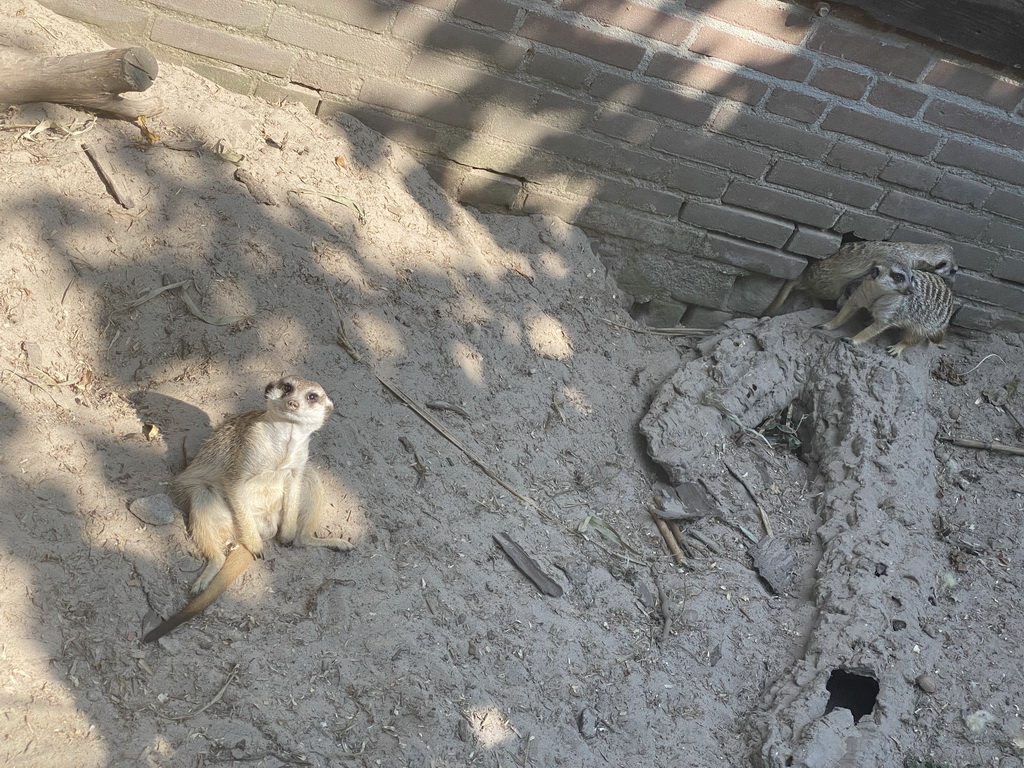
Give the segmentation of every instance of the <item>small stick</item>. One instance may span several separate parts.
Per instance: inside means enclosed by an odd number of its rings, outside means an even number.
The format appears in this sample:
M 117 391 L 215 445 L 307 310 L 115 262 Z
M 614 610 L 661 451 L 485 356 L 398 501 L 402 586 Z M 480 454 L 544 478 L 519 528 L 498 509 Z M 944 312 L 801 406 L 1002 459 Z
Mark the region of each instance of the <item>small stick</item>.
M 956 446 L 1001 452 L 1024 456 L 1024 447 L 1005 445 L 997 442 L 979 441 L 965 439 L 945 437 L 937 437 L 941 441 L 950 443 Z
M 208 709 L 219 701 L 232 681 L 236 678 L 240 663 L 236 663 L 231 670 L 225 683 L 215 695 L 207 704 L 195 711 L 189 714 L 180 716 L 171 716 L 158 712 L 155 708 L 151 707 L 156 714 L 166 719 L 176 721 L 184 721 L 200 714 Z
M 105 161 L 97 150 L 86 142 L 80 145 L 85 152 L 116 201 L 126 209 L 134 208 L 134 203 L 127 191 L 117 180 L 107 167 Z
M 685 557 L 666 522 L 651 511 L 650 512 L 651 516 L 654 520 L 656 525 L 664 540 L 677 565 L 684 566 L 688 563 Z
M 678 523 L 673 520 L 666 521 L 669 530 L 684 552 L 690 556 L 693 556 L 694 552 L 693 548 L 690 546 L 679 527 Z
M 765 531 L 768 536 L 774 536 L 773 529 L 766 513 L 758 498 L 742 476 L 730 466 L 728 462 L 723 462 L 726 468 L 729 472 L 745 489 L 747 493 L 754 502 L 759 512 Z

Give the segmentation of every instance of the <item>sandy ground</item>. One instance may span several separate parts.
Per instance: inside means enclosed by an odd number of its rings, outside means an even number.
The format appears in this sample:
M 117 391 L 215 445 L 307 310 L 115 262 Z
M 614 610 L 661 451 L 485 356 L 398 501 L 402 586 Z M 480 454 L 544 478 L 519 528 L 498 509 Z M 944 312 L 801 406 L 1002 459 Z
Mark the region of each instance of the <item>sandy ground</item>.
M 153 90 L 167 108 L 150 124 L 161 140 L 152 147 L 133 126 L 50 105 L 11 109 L 3 115 L 0 254 L 0 763 L 14 765 L 693 766 L 1022 766 L 1022 459 L 1011 454 L 952 446 L 936 436 L 1020 443 L 1022 340 L 1016 336 L 961 338 L 889 360 L 879 344 L 852 351 L 812 325 L 826 316 L 816 309 L 766 321 L 740 320 L 702 340 L 642 333 L 584 234 L 554 219 L 475 214 L 453 203 L 409 157 L 354 120 L 324 126 L 300 109 L 277 109 L 227 93 L 185 70 L 165 65 Z M 260 406 L 262 385 L 289 371 L 319 381 L 333 395 L 338 414 L 314 438 L 313 455 L 330 491 L 322 535 L 342 535 L 356 545 L 348 554 L 274 547 L 206 614 L 153 645 L 140 644 L 143 626 L 180 608 L 198 567 L 179 515 L 163 526 L 140 521 L 128 505 L 166 492 L 171 477 L 224 415 Z M 37 52 L 101 50 L 100 40 L 29 2 L 0 1 L 2 44 Z M 685 566 L 673 561 L 647 509 L 675 484 L 699 488 L 708 505 L 664 504 L 691 517 L 678 522 L 691 548 Z M 515 540 L 564 591 L 558 598 L 539 593 L 494 543 L 499 532 Z M 94 145 L 135 202 L 128 210 L 114 200 L 80 147 Z M 464 444 L 474 461 L 381 383 L 383 378 Z M 234 175 L 240 167 L 270 194 L 262 203 Z M 28 135 L 44 119 L 64 127 Z

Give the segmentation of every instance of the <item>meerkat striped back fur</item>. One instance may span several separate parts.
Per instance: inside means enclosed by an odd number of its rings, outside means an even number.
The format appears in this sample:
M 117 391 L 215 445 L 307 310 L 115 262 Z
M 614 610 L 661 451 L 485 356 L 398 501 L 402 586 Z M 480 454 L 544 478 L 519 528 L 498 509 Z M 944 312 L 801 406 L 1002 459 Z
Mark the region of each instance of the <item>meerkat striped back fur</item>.
M 804 292 L 815 302 L 825 301 L 837 302 L 851 294 L 857 283 L 869 276 L 873 267 L 880 265 L 900 265 L 910 269 L 932 272 L 951 279 L 958 269 L 951 246 L 944 244 L 920 244 L 900 242 L 859 242 L 845 244 L 831 257 L 810 263 L 799 277 L 786 283 L 765 312 L 766 317 L 775 315 L 792 292 L 796 290 Z

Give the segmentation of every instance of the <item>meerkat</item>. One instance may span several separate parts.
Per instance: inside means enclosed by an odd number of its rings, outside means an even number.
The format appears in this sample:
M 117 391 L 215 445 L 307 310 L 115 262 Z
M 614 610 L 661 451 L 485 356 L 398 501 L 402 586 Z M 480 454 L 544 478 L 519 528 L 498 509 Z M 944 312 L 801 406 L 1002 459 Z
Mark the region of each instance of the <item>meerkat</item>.
M 900 342 L 887 348 L 888 354 L 896 358 L 906 349 L 927 340 L 937 343 L 943 339 L 953 312 L 953 295 L 946 281 L 937 273 L 908 269 L 902 265 L 883 265 L 873 267 L 867 279 L 861 282 L 834 318 L 820 327 L 833 331 L 847 322 L 859 309 L 868 308 L 873 317 L 873 322 L 859 333 L 843 340 L 856 346 L 872 339 L 889 328 L 899 328 L 903 333 Z
M 931 272 L 950 278 L 957 272 L 957 266 L 952 248 L 945 244 L 919 244 L 899 242 L 858 242 L 845 244 L 831 257 L 810 263 L 799 277 L 786 283 L 765 312 L 766 316 L 774 316 L 793 290 L 803 291 L 816 301 L 837 302 L 847 297 L 854 284 L 867 277 L 875 265 L 900 264 L 909 269 Z
M 146 634 L 143 641 L 152 642 L 202 612 L 263 552 L 264 540 L 275 536 L 283 544 L 325 547 L 344 552 L 353 546 L 341 538 L 317 538 L 315 534 L 324 500 L 321 482 L 315 470 L 307 464 L 311 434 L 321 428 L 333 411 L 333 403 L 320 384 L 294 376 L 287 376 L 265 387 L 266 408 L 233 416 L 215 430 L 203 444 L 190 465 L 173 480 L 172 489 L 176 502 L 188 510 L 188 531 L 207 564 L 191 588 L 194 598 L 179 612 Z

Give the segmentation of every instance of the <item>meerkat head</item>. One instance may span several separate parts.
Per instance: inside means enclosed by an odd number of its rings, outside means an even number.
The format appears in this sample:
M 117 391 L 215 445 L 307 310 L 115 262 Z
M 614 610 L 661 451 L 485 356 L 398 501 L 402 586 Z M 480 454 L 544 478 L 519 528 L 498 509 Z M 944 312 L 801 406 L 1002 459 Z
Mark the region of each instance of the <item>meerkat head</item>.
M 911 293 L 913 286 L 913 279 L 912 270 L 900 265 L 875 265 L 871 271 L 871 279 L 888 292 L 897 293 L 905 295 Z
M 956 274 L 958 267 L 954 260 L 947 258 L 942 258 L 930 265 L 929 269 L 935 273 L 947 278 L 951 278 Z
M 319 428 L 333 412 L 334 404 L 324 389 L 317 383 L 294 376 L 287 376 L 275 381 L 268 383 L 264 390 L 268 411 L 272 410 L 285 416 L 291 421 L 297 421 L 307 423 Z

